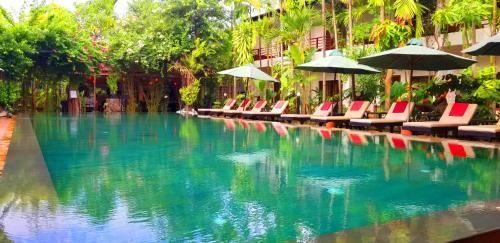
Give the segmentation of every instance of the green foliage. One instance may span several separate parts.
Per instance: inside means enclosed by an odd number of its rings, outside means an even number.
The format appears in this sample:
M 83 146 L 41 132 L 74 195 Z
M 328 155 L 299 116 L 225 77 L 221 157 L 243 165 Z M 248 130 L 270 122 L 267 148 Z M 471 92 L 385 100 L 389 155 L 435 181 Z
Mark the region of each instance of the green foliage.
M 412 34 L 412 28 L 408 25 L 403 25 L 398 23 L 391 20 L 385 20 L 385 22 L 375 26 L 371 33 L 371 38 L 379 49 L 384 50 L 396 47 L 403 43 L 405 43 L 411 38 Z
M 474 92 L 474 96 L 482 99 L 489 100 L 497 102 L 500 102 L 500 80 L 498 79 L 487 79 L 489 80 L 484 80 L 479 88 Z
M 491 5 L 481 0 L 452 0 L 447 2 L 445 6 L 435 12 L 432 17 L 432 21 L 435 26 L 438 26 L 441 32 L 447 34 L 447 27 L 458 25 L 461 29 L 464 41 L 464 46 L 468 45 L 472 40 L 470 32 L 484 20 L 491 17 Z
M 394 82 L 392 85 L 391 92 L 390 97 L 391 95 L 391 100 L 401 100 L 403 99 L 403 95 L 408 93 L 407 92 L 406 85 L 401 82 Z
M 466 69 L 459 77 L 461 84 L 457 89 L 461 91 L 463 99 L 469 100 L 484 104 L 487 104 L 491 102 L 500 102 L 500 80 L 496 79 L 496 70 L 494 66 L 490 66 L 479 70 L 475 78 L 472 74 L 471 68 Z
M 423 13 L 428 10 L 428 9 L 417 0 L 395 0 L 394 3 L 395 12 L 395 16 L 406 22 L 412 22 L 415 18 L 415 37 L 417 38 L 421 37 L 424 31 L 423 25 L 422 18 Z
M 20 87 L 19 83 L 9 82 L 4 80 L 0 80 L 0 107 L 5 108 L 8 110 L 12 110 L 12 109 L 15 104 L 21 97 Z
M 106 83 L 109 89 L 111 94 L 114 95 L 117 93 L 118 89 L 118 82 L 120 79 L 120 75 L 115 73 L 113 73 L 106 77 Z
M 197 100 L 200 89 L 200 84 L 199 80 L 195 79 L 190 85 L 183 87 L 180 88 L 179 92 L 181 96 L 181 100 L 188 106 L 192 106 L 196 101 Z
M 241 65 L 249 63 L 253 61 L 253 48 L 255 47 L 256 39 L 256 32 L 252 25 L 252 22 L 248 21 L 243 21 L 234 28 L 232 33 L 233 51 L 235 58 L 236 64 Z
M 77 3 L 76 10 L 78 20 L 83 27 L 92 35 L 95 35 L 107 39 L 112 35 L 117 23 L 117 21 L 114 15 L 113 10 L 117 0 L 93 0 L 78 4 Z

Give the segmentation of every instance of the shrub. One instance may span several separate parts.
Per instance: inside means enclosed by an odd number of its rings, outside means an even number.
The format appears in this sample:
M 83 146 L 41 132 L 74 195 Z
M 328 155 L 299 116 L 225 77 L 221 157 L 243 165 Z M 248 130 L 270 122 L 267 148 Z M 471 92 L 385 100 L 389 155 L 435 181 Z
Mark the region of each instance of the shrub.
M 186 106 L 191 106 L 196 102 L 200 89 L 200 83 L 198 79 L 195 79 L 190 85 L 180 88 L 179 93 L 180 93 L 182 102 L 184 102 Z

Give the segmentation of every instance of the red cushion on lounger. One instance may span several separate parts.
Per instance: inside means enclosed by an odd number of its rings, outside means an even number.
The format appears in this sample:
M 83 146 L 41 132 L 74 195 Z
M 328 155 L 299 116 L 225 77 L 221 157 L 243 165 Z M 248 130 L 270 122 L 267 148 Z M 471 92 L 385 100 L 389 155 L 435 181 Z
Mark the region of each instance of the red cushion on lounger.
M 281 109 L 285 102 L 283 101 L 278 101 L 278 102 L 275 106 L 276 109 Z
M 334 103 L 332 102 L 324 102 L 322 106 L 321 105 L 321 110 L 324 111 L 328 111 L 332 105 Z
M 246 107 L 249 102 L 249 100 L 244 100 L 240 105 L 240 107 L 243 107 L 241 108 Z
M 351 106 L 350 111 L 358 111 L 362 106 L 364 102 L 365 101 L 354 101 Z
M 464 158 L 467 157 L 466 151 L 465 150 L 463 146 L 459 144 L 455 144 L 449 143 L 448 146 L 452 155 L 455 157 L 460 157 Z
M 467 109 L 469 104 L 467 103 L 454 103 L 450 111 L 449 116 L 460 117 L 462 117 L 465 113 Z
M 263 100 L 258 101 L 255 105 L 254 108 L 261 108 L 265 101 Z
M 408 105 L 408 102 L 404 101 L 400 101 L 402 102 L 397 102 L 393 110 L 393 113 L 401 113 L 405 112 L 406 109 Z
M 406 149 L 406 145 L 404 141 L 402 139 L 396 138 L 392 138 L 392 141 L 395 148 L 402 149 Z
M 356 134 L 349 134 L 349 136 L 351 140 L 354 144 L 363 144 L 363 142 L 360 136 Z

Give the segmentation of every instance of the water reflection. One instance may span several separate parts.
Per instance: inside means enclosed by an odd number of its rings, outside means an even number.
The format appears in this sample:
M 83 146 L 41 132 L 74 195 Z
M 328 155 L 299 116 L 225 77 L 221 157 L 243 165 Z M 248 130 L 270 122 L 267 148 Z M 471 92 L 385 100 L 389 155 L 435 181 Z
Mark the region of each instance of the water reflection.
M 228 119 L 207 119 L 185 118 L 173 115 L 95 116 L 75 118 L 38 115 L 32 120 L 43 156 L 12 162 L 20 155 L 30 154 L 37 149 L 36 139 L 29 145 L 16 134 L 17 147 L 31 148 L 9 157 L 4 176 L 0 178 L 0 207 L 9 209 L 0 218 L 0 223 L 7 238 L 19 241 L 48 241 L 56 239 L 63 241 L 166 241 L 189 240 L 197 241 L 304 240 L 323 234 L 420 215 L 464 205 L 473 201 L 493 200 L 499 198 L 500 170 L 498 147 L 477 147 L 451 140 L 426 142 L 416 137 L 360 131 L 345 131 L 288 127 L 280 123 L 268 123 Z M 18 224 L 19 219 L 24 219 L 26 223 Z

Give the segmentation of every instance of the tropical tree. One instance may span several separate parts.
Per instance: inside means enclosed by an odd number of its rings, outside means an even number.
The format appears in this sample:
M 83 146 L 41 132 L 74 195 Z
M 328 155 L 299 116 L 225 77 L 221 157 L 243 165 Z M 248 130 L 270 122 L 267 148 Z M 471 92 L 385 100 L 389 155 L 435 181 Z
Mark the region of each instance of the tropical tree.
M 351 49 L 354 45 L 353 30 L 353 9 L 354 1 L 356 0 L 342 0 L 340 1 L 346 5 L 347 5 L 347 13 L 348 17 L 347 26 L 348 28 L 347 33 L 348 45 Z
M 476 42 L 476 36 L 475 32 L 476 26 L 480 25 L 482 21 L 491 17 L 491 5 L 483 2 L 482 0 L 475 0 L 471 1 L 467 0 L 452 0 L 447 2 L 445 6 L 436 11 L 433 15 L 432 19 L 434 25 L 440 28 L 441 33 L 446 34 L 447 32 L 447 28 L 451 26 L 459 26 L 462 33 L 463 49 Z
M 291 0 L 284 3 L 287 10 L 281 17 L 281 22 L 280 41 L 289 47 L 286 53 L 289 62 L 283 63 L 280 71 L 281 75 L 281 91 L 286 94 L 301 91 L 304 97 L 303 110 L 307 113 L 307 102 L 310 91 L 310 83 L 315 77 L 306 75 L 304 71 L 295 70 L 295 66 L 307 62 L 311 60 L 316 50 L 308 45 L 307 39 L 313 27 L 322 23 L 317 10 L 303 2 L 296 2 Z
M 422 17 L 427 8 L 416 0 L 395 0 L 393 13 L 396 21 L 385 18 L 387 13 L 385 10 L 387 3 L 383 0 L 371 0 L 369 4 L 380 7 L 379 15 L 380 23 L 375 25 L 371 33 L 371 38 L 375 43 L 379 50 L 384 50 L 403 45 L 411 38 L 414 37 L 418 38 L 422 36 L 424 30 L 423 26 Z M 384 82 L 386 100 L 385 101 L 385 109 L 388 110 L 391 103 L 391 90 L 393 71 L 392 69 L 387 69 Z

